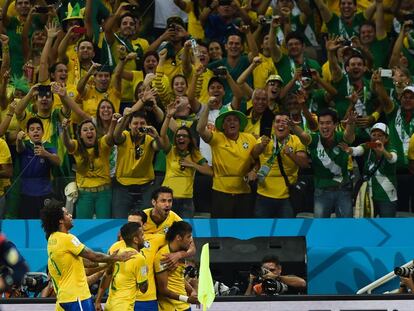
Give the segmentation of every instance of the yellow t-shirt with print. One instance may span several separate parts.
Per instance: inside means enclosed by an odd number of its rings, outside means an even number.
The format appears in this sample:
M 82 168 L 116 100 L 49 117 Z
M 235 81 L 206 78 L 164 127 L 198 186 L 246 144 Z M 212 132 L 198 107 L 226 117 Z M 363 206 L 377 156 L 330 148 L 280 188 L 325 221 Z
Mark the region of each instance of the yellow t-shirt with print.
M 121 254 L 128 251 L 135 251 L 136 253 L 132 258 L 125 262 L 116 262 L 114 266 L 114 270 L 109 292 L 109 296 L 104 310 L 113 311 L 121 310 L 130 311 L 134 310 L 135 298 L 136 295 L 139 290 L 138 285 L 147 281 L 147 267 L 144 256 L 136 250 L 130 247 L 125 247 L 118 252 Z
M 276 199 L 284 199 L 289 197 L 288 189 L 279 168 L 277 157 L 276 156 L 270 170 L 263 183 L 259 183 L 257 193 L 263 196 Z M 295 183 L 297 179 L 299 168 L 297 164 L 282 150 L 280 153 L 284 170 L 291 184 Z M 301 143 L 299 138 L 295 135 L 290 135 L 288 140 L 285 145 L 287 147 L 291 147 L 294 153 L 303 151 L 306 152 L 306 147 Z M 261 165 L 265 164 L 268 161 L 272 154 L 274 149 L 274 141 L 272 140 L 267 146 L 264 152 L 260 156 L 260 161 Z M 279 142 L 279 147 L 281 146 Z
M 97 90 L 95 87 L 88 87 L 84 96 L 82 96 L 82 108 L 84 112 L 93 117 L 97 116 L 96 115 L 98 106 L 100 102 L 104 99 L 111 101 L 115 108 L 115 112 L 119 112 L 121 99 L 121 94 L 114 87 L 110 86 L 107 90 L 102 92 Z
M 267 78 L 271 75 L 278 74 L 278 72 L 271 57 L 266 57 L 262 54 L 260 52 L 259 56 L 260 56 L 262 60 L 262 63 L 253 70 L 253 79 L 254 89 L 263 88 L 265 88 Z
M 0 139 L 0 165 L 8 164 L 12 164 L 12 159 L 10 151 L 6 141 L 1 138 Z M 10 179 L 8 178 L 0 178 L 0 196 L 4 196 L 5 192 L 5 187 L 10 186 Z
M 87 188 L 96 187 L 111 184 L 110 174 L 110 170 L 109 159 L 112 147 L 107 144 L 107 134 L 98 140 L 98 144 L 99 156 L 96 157 L 94 147 L 88 148 L 86 150 L 88 155 L 88 159 L 86 162 L 79 149 L 79 144 L 77 140 L 71 140 L 75 145 L 75 151 L 72 153 L 75 159 L 77 165 L 76 176 L 76 180 L 78 187 Z
M 148 288 L 146 293 L 144 293 L 137 291 L 136 301 L 152 301 L 157 299 L 157 293 L 155 276 L 154 271 L 154 261 L 156 253 L 166 244 L 165 235 L 161 234 L 149 234 L 145 233 L 144 238 L 145 237 L 144 246 L 141 251 L 145 257 L 148 269 L 147 276 L 148 274 Z
M 136 149 L 138 145 L 132 141 L 131 135 L 129 131 L 124 131 L 123 134 L 125 138 L 125 141 L 117 146 L 117 156 L 116 177 L 117 181 L 123 185 L 142 185 L 151 182 L 155 178 L 153 166 L 152 162 L 153 162 L 155 151 L 152 145 L 154 139 L 150 135 L 145 135 L 139 146 L 142 152 L 141 156 L 136 160 Z
M 179 295 L 183 295 L 188 296 L 185 287 L 185 281 L 184 274 L 185 266 L 184 262 L 179 262 L 178 266 L 173 270 L 168 271 L 168 284 L 167 286 L 169 290 Z M 173 299 L 168 298 L 164 296 L 159 295 L 158 300 L 159 311 L 182 311 L 190 309 L 190 304 L 188 303 Z M 158 251 L 155 257 L 154 264 L 154 269 L 156 274 L 166 271 L 167 267 L 163 263 L 164 255 L 171 253 L 168 243 Z
M 164 180 L 162 185 L 167 186 L 174 190 L 174 198 L 193 198 L 193 188 L 195 172 L 196 171 L 194 168 L 186 167 L 182 170 L 179 162 L 182 157 L 179 155 L 176 147 L 172 146 L 169 151 L 166 155 L 166 171 Z M 206 162 L 206 161 L 198 150 L 194 150 L 193 154 L 185 154 L 183 157 L 201 165 Z
M 74 302 L 78 300 L 84 300 L 90 298 L 91 296 L 89 289 L 82 259 L 79 255 L 85 247 L 78 239 L 77 237 L 69 233 L 55 232 L 49 236 L 47 248 L 48 256 L 48 267 L 53 283 L 56 287 L 57 303 Z
M 249 171 L 252 166 L 253 162 L 251 157 L 251 153 L 256 143 L 256 138 L 251 134 L 240 132 L 237 140 L 228 139 L 222 132 L 214 131 L 211 139 L 208 143 L 211 147 L 212 152 L 213 174 L 213 188 L 214 190 L 226 193 L 235 194 L 250 193 L 250 186 L 242 179 Z
M 109 253 L 110 255 L 117 251 L 121 249 L 123 249 L 127 247 L 125 241 L 121 239 L 121 240 L 118 241 L 111 245 L 111 246 L 108 251 L 108 255 Z
M 413 134 L 410 139 L 409 143 L 408 152 L 408 159 L 410 160 L 414 160 L 414 134 Z
M 157 225 L 153 220 L 151 217 L 151 212 L 153 208 L 149 208 L 144 210 L 144 211 L 148 217 L 147 221 L 144 225 L 144 232 L 145 236 L 148 234 L 161 234 L 165 235 L 168 231 L 169 228 L 174 222 L 178 221 L 182 221 L 182 218 L 172 211 L 170 211 L 167 217 L 162 223 Z

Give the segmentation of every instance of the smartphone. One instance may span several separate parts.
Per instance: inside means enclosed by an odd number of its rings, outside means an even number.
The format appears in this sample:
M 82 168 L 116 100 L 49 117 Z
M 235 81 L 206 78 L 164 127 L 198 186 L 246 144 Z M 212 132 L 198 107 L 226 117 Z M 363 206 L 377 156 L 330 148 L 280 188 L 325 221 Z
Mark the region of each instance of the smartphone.
M 74 33 L 81 34 L 86 34 L 87 31 L 85 27 L 77 27 L 73 28 L 72 32 Z
M 372 149 L 376 148 L 378 146 L 377 142 L 369 141 L 370 142 L 366 142 L 365 145 L 367 148 Z
M 139 6 L 135 5 L 134 5 L 128 4 L 130 5 L 125 5 L 124 8 L 132 13 L 133 15 L 138 16 L 139 12 Z
M 45 97 L 50 97 L 52 93 L 51 92 L 51 86 L 49 85 L 39 85 L 37 88 L 38 92 L 38 96 L 40 97 L 47 96 Z
M 380 69 L 380 73 L 381 77 L 383 77 L 392 78 L 393 74 L 392 69 Z
M 35 12 L 37 13 L 44 14 L 48 13 L 49 9 L 47 6 L 39 6 L 38 8 L 37 6 Z

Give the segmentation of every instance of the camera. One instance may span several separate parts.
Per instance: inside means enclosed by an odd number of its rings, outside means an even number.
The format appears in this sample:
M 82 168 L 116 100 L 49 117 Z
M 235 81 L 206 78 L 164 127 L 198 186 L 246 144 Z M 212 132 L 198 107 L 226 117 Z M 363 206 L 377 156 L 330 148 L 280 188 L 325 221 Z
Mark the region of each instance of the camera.
M 285 284 L 277 280 L 273 279 L 264 279 L 262 283 L 262 287 L 263 293 L 267 296 L 272 296 L 284 293 L 285 292 L 288 290 L 288 286 Z
M 184 277 L 194 278 L 198 276 L 198 271 L 196 267 L 189 265 L 190 266 L 186 266 L 184 272 Z
M 47 6 L 39 6 L 35 8 L 35 12 L 40 14 L 44 14 L 48 13 L 49 9 Z
M 149 100 L 148 100 L 143 103 L 143 107 L 146 109 L 152 109 L 154 105 L 153 101 Z
M 144 152 L 143 147 L 142 149 L 139 145 L 135 147 L 135 158 L 136 160 L 140 159 L 140 158 L 143 154 Z
M 139 7 L 137 5 L 133 5 L 130 4 L 126 5 L 123 7 L 134 15 L 137 16 L 139 15 Z
M 351 46 L 352 45 L 352 41 L 348 39 L 345 39 L 341 42 L 343 46 Z
M 227 5 L 231 5 L 232 1 L 233 0 L 219 0 L 219 5 L 223 5 L 221 6 Z
M 139 129 L 138 127 L 138 131 L 141 133 L 145 133 L 146 134 L 151 132 L 150 128 L 144 127 L 140 127 Z
M 49 85 L 39 85 L 37 88 L 39 98 L 40 97 L 45 97 L 43 96 L 50 97 L 52 95 L 51 90 L 51 86 Z
M 259 23 L 262 25 L 271 24 L 272 22 L 272 18 L 274 17 L 270 16 L 264 16 L 266 17 L 262 17 L 259 19 Z
M 302 78 L 307 78 L 311 79 L 312 78 L 312 74 L 310 68 L 307 64 L 304 63 L 302 67 L 301 74 Z
M 225 77 L 227 74 L 227 68 L 223 66 L 219 66 L 221 67 L 213 68 L 212 70 L 214 75 L 220 77 Z
M 414 274 L 414 267 L 396 267 L 394 270 L 394 274 L 401 277 L 412 277 Z

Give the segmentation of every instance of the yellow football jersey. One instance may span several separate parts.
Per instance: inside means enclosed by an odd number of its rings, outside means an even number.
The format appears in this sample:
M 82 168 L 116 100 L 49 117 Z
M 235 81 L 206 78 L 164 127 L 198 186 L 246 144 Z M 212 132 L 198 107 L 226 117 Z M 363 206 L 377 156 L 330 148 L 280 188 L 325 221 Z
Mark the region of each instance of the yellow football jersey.
M 77 237 L 69 233 L 55 232 L 51 234 L 48 240 L 47 250 L 48 254 L 48 268 L 55 287 L 58 303 L 73 302 L 90 298 L 91 296 L 89 289 L 82 259 L 79 255 L 85 247 L 78 239 Z
M 136 301 L 152 301 L 157 299 L 157 293 L 155 276 L 154 271 L 154 261 L 156 253 L 166 244 L 165 237 L 163 234 L 145 234 L 144 239 L 145 237 L 144 246 L 141 250 L 145 258 L 148 269 L 147 273 L 148 279 L 148 289 L 146 293 L 141 293 L 143 292 L 137 291 Z
M 180 262 L 177 268 L 168 272 L 168 284 L 167 286 L 169 290 L 178 294 L 179 295 L 187 295 L 185 287 L 185 281 L 184 274 L 185 266 L 184 262 Z M 173 299 L 168 298 L 163 296 L 159 296 L 158 301 L 159 311 L 181 311 L 186 310 L 190 308 L 190 304 L 188 303 Z M 154 265 L 154 269 L 156 274 L 166 271 L 166 267 L 163 263 L 164 255 L 170 253 L 169 245 L 167 244 L 159 250 L 155 256 Z
M 284 199 L 289 197 L 288 189 L 282 175 L 276 158 L 268 174 L 263 183 L 259 183 L 257 193 L 263 196 L 278 199 Z M 283 166 L 290 183 L 294 184 L 297 179 L 299 168 L 297 164 L 287 155 L 281 150 L 281 155 Z M 306 148 L 300 141 L 296 135 L 290 135 L 290 136 L 285 146 L 292 148 L 294 153 L 301 151 L 306 152 Z M 260 163 L 262 164 L 266 163 L 271 156 L 274 148 L 273 141 L 271 141 L 267 146 L 264 152 L 260 156 Z
M 250 193 L 250 189 L 248 185 L 243 179 L 250 169 L 253 163 L 251 157 L 251 153 L 256 143 L 256 139 L 252 134 L 240 132 L 237 140 L 228 139 L 222 132 L 214 131 L 212 133 L 212 137 L 209 143 L 212 151 L 213 170 L 214 174 L 213 179 L 213 189 L 221 192 L 235 194 Z
M 170 187 L 174 192 L 174 197 L 179 198 L 193 198 L 193 187 L 195 172 L 196 171 L 194 168 L 186 167 L 183 171 L 179 162 L 181 158 L 177 152 L 176 146 L 172 146 L 166 156 L 166 171 L 164 180 L 162 185 Z M 195 150 L 192 155 L 189 154 L 184 157 L 192 161 L 201 165 L 206 162 L 206 161 L 198 150 Z
M 151 217 L 151 212 L 153 208 L 148 208 L 150 209 L 145 209 L 144 211 L 148 217 L 147 221 L 144 225 L 144 232 L 145 236 L 149 234 L 161 234 L 165 235 L 168 231 L 169 227 L 176 221 L 180 221 L 183 219 L 171 210 L 165 221 L 158 225 L 156 224 L 155 223 Z
M 138 285 L 147 281 L 147 266 L 143 255 L 131 247 L 127 247 L 120 250 L 119 253 L 130 251 L 135 251 L 136 253 L 131 259 L 125 262 L 116 262 L 114 266 L 114 270 L 107 302 L 104 309 L 110 311 L 113 310 L 123 310 L 130 311 L 134 310 L 135 299 L 136 295 L 139 290 Z
M 145 138 L 139 147 L 141 148 L 142 153 L 138 159 L 136 159 L 136 149 L 137 147 L 132 140 L 131 135 L 129 131 L 124 131 L 123 134 L 126 138 L 124 142 L 118 145 L 117 149 L 118 155 L 117 154 L 118 159 L 122 159 L 122 161 L 117 161 L 116 174 L 117 181 L 123 185 L 141 185 L 152 181 L 155 177 L 152 163 L 154 158 L 155 150 L 151 145 L 154 139 L 150 135 L 145 135 Z
M 107 144 L 106 140 L 107 136 L 105 135 L 98 140 L 99 157 L 96 158 L 94 148 L 87 148 L 86 150 L 88 154 L 88 161 L 85 161 L 83 157 L 79 151 L 79 145 L 76 139 L 71 141 L 75 144 L 75 150 L 73 153 L 77 166 L 76 176 L 76 180 L 78 187 L 87 187 L 85 188 L 96 187 L 106 185 L 111 183 L 110 174 L 110 170 L 109 159 L 112 147 Z

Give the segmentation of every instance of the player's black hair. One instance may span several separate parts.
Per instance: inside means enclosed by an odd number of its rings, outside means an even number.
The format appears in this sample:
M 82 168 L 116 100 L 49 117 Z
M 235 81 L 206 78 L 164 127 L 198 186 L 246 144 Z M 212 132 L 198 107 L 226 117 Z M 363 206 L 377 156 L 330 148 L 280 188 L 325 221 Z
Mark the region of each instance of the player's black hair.
M 141 225 L 140 223 L 132 222 L 128 222 L 122 226 L 120 230 L 121 234 L 122 237 L 126 244 L 127 245 L 131 245 L 133 241 L 133 239 L 136 235 L 136 234 L 140 227 L 141 229 Z
M 64 205 L 63 203 L 53 199 L 45 199 L 44 206 L 40 212 L 40 218 L 42 223 L 42 227 L 46 235 L 47 240 L 51 234 L 59 230 L 59 221 L 64 218 L 64 213 L 63 209 Z
M 278 257 L 273 255 L 268 255 L 262 258 L 262 265 L 266 263 L 273 263 L 277 266 L 280 266 L 281 265 L 280 261 Z
M 145 224 L 147 222 L 148 218 L 147 214 L 143 211 L 138 209 L 135 209 L 131 211 L 128 214 L 128 216 L 140 216 L 142 220 L 142 223 Z
M 181 236 L 182 238 L 185 234 L 190 233 L 192 233 L 192 227 L 188 222 L 182 221 L 175 221 L 168 230 L 165 237 L 166 241 L 171 242 L 174 240 L 177 235 Z
M 152 198 L 153 200 L 157 200 L 160 194 L 163 193 L 171 193 L 169 194 L 173 195 L 173 190 L 169 187 L 165 186 L 161 186 L 152 193 Z

